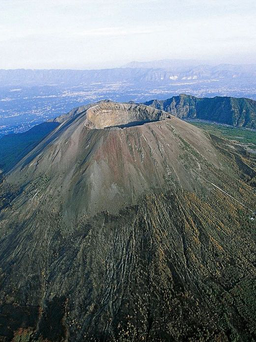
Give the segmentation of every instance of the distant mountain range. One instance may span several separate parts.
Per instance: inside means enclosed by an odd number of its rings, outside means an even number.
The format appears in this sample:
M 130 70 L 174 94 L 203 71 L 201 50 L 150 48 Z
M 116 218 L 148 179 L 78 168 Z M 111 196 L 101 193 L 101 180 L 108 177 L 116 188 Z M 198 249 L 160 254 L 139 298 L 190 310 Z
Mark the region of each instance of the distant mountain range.
M 209 98 L 197 98 L 193 96 L 185 95 L 179 95 L 166 100 L 153 100 L 145 103 L 145 104 L 168 112 L 177 117 L 184 119 L 200 119 L 229 125 L 237 127 L 243 127 L 256 129 L 256 101 L 244 98 L 221 97 Z
M 224 84 L 228 82 L 234 85 L 238 85 L 241 82 L 240 86 L 247 84 L 256 84 L 256 65 L 236 65 L 224 64 L 212 66 L 203 64 L 201 65 L 196 64 L 195 61 L 186 62 L 178 61 L 161 61 L 159 62 L 152 62 L 144 63 L 134 62 L 123 68 L 106 69 L 96 70 L 27 70 L 23 69 L 11 70 L 0 70 L 0 84 L 3 86 L 20 86 L 59 85 L 57 86 L 71 85 L 75 86 L 84 84 L 88 84 L 97 82 L 104 83 L 128 82 L 130 84 L 144 85 L 150 82 L 159 82 L 161 85 L 166 84 L 172 84 L 181 83 L 186 84 L 191 82 L 196 83 L 204 81 Z
M 136 68 L 157 69 L 180 69 L 191 68 L 200 65 L 207 65 L 209 64 L 205 61 L 193 60 L 192 59 L 188 60 L 183 60 L 175 59 L 169 60 L 171 59 L 166 59 L 162 60 L 150 61 L 144 62 L 134 61 L 127 64 L 122 67 L 127 68 Z

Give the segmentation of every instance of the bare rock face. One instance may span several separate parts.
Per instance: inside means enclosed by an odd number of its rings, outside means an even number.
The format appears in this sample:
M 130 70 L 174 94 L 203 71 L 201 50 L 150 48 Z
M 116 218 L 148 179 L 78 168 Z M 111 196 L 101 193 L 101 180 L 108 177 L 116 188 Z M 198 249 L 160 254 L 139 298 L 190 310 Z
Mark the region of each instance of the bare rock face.
M 255 250 L 256 246 L 255 223 L 251 210 L 255 210 L 255 160 L 247 153 L 174 117 L 165 112 L 141 105 L 116 103 L 105 101 L 97 104 L 79 108 L 55 120 L 61 124 L 15 166 L 1 185 L 0 242 L 0 335 L 3 341 L 149 341 L 251 341 L 256 338 L 255 323 L 256 305 L 254 299 L 256 268 Z

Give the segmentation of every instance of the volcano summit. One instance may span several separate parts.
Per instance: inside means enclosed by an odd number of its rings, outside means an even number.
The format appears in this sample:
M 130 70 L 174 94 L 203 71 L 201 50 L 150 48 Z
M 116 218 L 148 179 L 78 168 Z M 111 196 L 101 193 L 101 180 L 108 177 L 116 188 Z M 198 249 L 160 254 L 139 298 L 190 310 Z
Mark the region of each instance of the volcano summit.
M 163 111 L 143 105 L 113 103 L 108 100 L 78 108 L 56 119 L 61 124 L 23 158 L 3 180 L 0 191 L 0 252 L 0 335 L 3 341 L 125 341 L 256 341 L 256 303 L 254 297 L 256 282 L 256 226 L 252 216 L 255 209 L 256 163 L 255 157 L 236 145 L 211 135 Z

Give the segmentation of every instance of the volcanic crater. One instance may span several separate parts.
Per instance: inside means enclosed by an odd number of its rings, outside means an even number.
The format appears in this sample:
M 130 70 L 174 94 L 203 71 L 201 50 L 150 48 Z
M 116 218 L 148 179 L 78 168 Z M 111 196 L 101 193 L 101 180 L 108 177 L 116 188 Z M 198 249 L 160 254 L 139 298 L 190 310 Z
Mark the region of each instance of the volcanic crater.
M 146 106 L 129 103 L 119 104 L 121 103 L 114 103 L 110 101 L 102 101 L 91 107 L 87 110 L 86 119 L 85 125 L 89 128 L 94 129 L 119 128 L 125 128 L 133 126 L 137 126 L 152 122 L 160 121 L 172 117 L 169 113 Z

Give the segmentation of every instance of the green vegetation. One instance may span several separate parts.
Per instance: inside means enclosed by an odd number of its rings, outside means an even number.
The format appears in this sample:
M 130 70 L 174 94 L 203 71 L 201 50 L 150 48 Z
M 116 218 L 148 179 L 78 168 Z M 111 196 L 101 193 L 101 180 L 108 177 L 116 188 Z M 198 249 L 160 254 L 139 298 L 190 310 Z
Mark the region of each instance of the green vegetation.
M 251 148 L 256 148 L 256 131 L 228 126 L 221 125 L 213 123 L 191 122 L 190 123 L 196 126 L 201 129 L 205 130 L 210 133 L 220 137 L 223 138 L 230 140 L 234 140 L 242 144 L 250 145 Z

